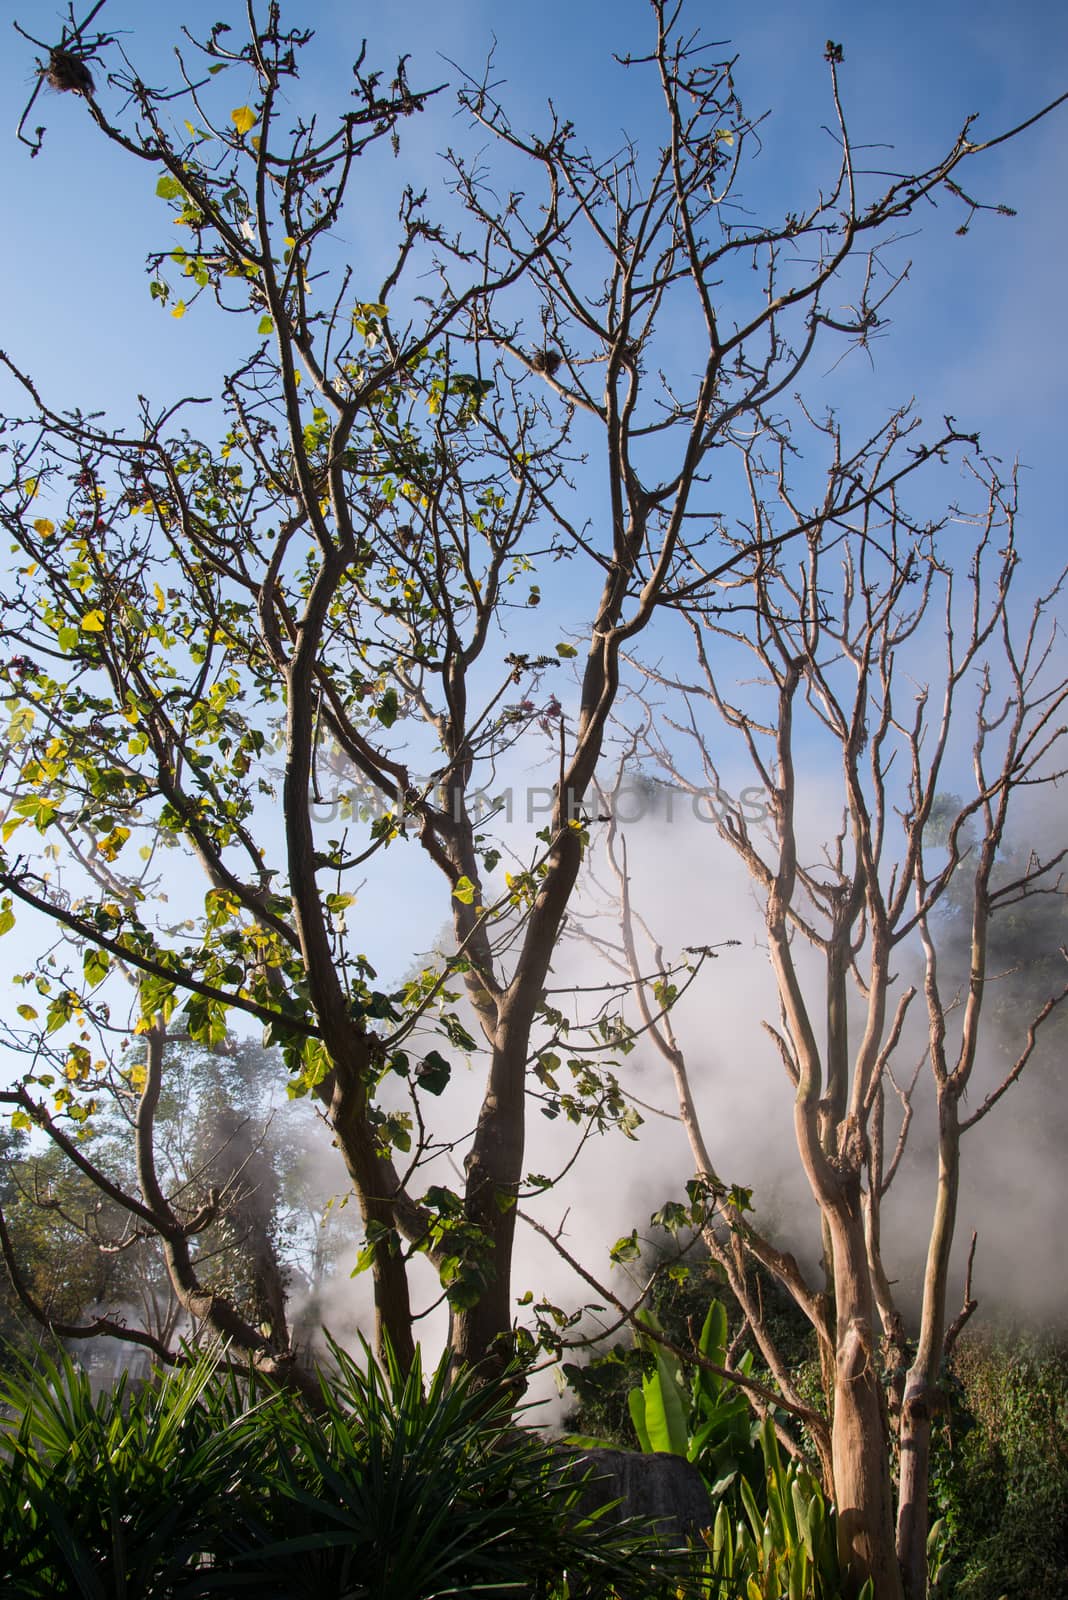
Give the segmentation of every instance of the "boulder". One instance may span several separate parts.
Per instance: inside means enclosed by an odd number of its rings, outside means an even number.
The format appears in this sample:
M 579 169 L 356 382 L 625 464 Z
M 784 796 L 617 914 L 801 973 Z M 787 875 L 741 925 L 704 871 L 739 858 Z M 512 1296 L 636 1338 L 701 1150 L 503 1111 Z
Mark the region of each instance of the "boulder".
M 653 1522 L 665 1544 L 678 1545 L 703 1528 L 711 1527 L 715 1513 L 706 1487 L 698 1470 L 680 1456 L 665 1453 L 643 1454 L 621 1450 L 557 1444 L 554 1448 L 568 1482 L 580 1485 L 576 1507 L 585 1516 L 613 1502 L 619 1502 L 607 1515 L 613 1522 L 636 1516 Z

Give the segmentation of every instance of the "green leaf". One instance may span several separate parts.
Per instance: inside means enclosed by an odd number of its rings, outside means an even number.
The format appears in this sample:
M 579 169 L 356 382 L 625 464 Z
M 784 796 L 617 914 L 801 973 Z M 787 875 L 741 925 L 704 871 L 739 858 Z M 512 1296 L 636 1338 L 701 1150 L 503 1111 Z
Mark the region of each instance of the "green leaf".
M 751 1487 L 744 1475 L 739 1482 L 739 1486 L 742 1503 L 752 1529 L 754 1538 L 759 1546 L 763 1536 L 763 1518 L 760 1513 Z
M 682 1390 L 668 1361 L 662 1353 L 657 1351 L 657 1370 L 643 1381 L 642 1390 L 645 1403 L 645 1421 L 652 1449 L 685 1457 L 687 1453 L 688 1430 Z
M 800 1484 L 795 1478 L 790 1485 L 791 1496 L 796 1524 L 806 1553 L 810 1561 L 815 1561 L 815 1546 L 812 1530 L 812 1521 L 810 1515 L 810 1505 L 806 1504 Z
M 460 1197 L 447 1187 L 438 1185 L 431 1185 L 427 1190 L 423 1198 L 423 1204 L 428 1207 L 446 1217 L 460 1217 L 463 1213 L 463 1202 Z
M 613 1264 L 621 1264 L 627 1261 L 638 1259 L 641 1253 L 636 1234 L 636 1230 L 632 1230 L 631 1234 L 620 1237 L 610 1249 L 610 1258 Z
M 391 688 L 386 691 L 375 709 L 375 713 L 378 719 L 385 728 L 391 728 L 397 718 L 399 707 L 398 696 L 396 690 Z
M 654 1453 L 646 1424 L 645 1407 L 645 1399 L 641 1389 L 636 1388 L 629 1391 L 628 1396 L 628 1408 L 642 1452 L 646 1454 Z
M 453 897 L 463 904 L 472 904 L 475 897 L 476 887 L 468 877 L 462 875 L 457 882 L 453 890 Z
M 352 1278 L 363 1273 L 373 1265 L 376 1249 L 376 1241 L 370 1241 L 364 1245 L 358 1254 L 356 1263 L 350 1274 Z
M 713 1538 L 713 1550 L 714 1564 L 718 1573 L 722 1568 L 725 1577 L 731 1577 L 733 1570 L 733 1546 L 731 1538 L 731 1522 L 726 1500 L 721 1500 L 715 1519 Z
M 698 1350 L 705 1358 L 719 1366 L 724 1366 L 727 1340 L 727 1317 L 725 1309 L 721 1302 L 714 1300 L 710 1306 L 704 1321 L 698 1343 Z M 715 1403 L 719 1398 L 723 1387 L 723 1380 L 706 1369 L 697 1367 L 697 1387 L 699 1392 Z
M 33 1126 L 32 1118 L 23 1110 L 20 1109 L 13 1112 L 10 1119 L 11 1127 L 18 1131 L 31 1131 Z
M 94 985 L 102 981 L 107 975 L 110 969 L 111 961 L 109 954 L 104 950 L 89 946 L 84 952 L 83 961 L 83 971 L 87 983 Z
M 264 315 L 259 322 L 257 331 L 259 335 L 264 336 L 272 334 L 275 326 L 273 318 L 268 315 Z
M 576 657 L 578 653 L 577 649 L 573 646 L 569 644 L 561 642 L 555 646 L 557 655 L 563 659 L 571 659 Z
M 159 179 L 156 186 L 156 196 L 169 200 L 176 199 L 184 196 L 184 191 L 178 180 L 169 173 L 164 173 Z
M 451 1064 L 436 1051 L 430 1050 L 416 1069 L 416 1077 L 420 1087 L 435 1095 L 440 1095 L 449 1083 L 451 1075 Z

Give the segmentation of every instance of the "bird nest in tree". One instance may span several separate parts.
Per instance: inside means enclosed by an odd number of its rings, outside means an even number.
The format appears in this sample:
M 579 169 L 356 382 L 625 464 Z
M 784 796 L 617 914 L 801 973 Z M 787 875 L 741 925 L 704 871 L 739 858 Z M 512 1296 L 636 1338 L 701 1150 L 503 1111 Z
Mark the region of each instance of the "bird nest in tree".
M 61 92 L 74 92 L 84 95 L 90 94 L 93 89 L 93 78 L 83 59 L 70 51 L 57 48 L 50 52 L 49 63 L 44 73 L 47 83 L 54 89 Z
M 533 352 L 530 359 L 531 368 L 536 372 L 543 373 L 550 377 L 554 376 L 561 364 L 562 356 L 558 351 L 548 348 L 540 348 Z

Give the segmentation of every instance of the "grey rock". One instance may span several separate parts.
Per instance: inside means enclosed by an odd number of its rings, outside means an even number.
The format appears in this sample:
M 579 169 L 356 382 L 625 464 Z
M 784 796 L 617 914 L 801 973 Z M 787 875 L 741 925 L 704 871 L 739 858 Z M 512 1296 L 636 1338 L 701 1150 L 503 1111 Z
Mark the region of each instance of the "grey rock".
M 554 1447 L 567 1482 L 580 1486 L 575 1508 L 585 1516 L 613 1502 L 620 1502 L 607 1515 L 612 1522 L 638 1516 L 654 1523 L 660 1538 L 670 1545 L 681 1544 L 688 1537 L 712 1525 L 715 1513 L 703 1479 L 697 1469 L 681 1457 L 664 1453 L 645 1454 L 604 1448 L 589 1448 L 559 1444 Z

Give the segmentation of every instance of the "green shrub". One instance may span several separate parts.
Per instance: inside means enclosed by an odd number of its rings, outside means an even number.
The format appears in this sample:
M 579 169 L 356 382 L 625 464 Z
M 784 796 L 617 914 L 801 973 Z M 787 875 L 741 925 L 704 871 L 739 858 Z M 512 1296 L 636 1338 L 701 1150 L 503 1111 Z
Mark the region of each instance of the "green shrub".
M 955 1356 L 950 1380 L 951 1408 L 933 1454 L 932 1511 L 943 1522 L 944 1565 L 933 1594 L 955 1600 L 1064 1600 L 1068 1595 L 1068 1356 L 1063 1348 L 1033 1335 L 999 1335 L 964 1339 Z
M 219 1375 L 215 1357 L 204 1354 L 182 1370 L 160 1375 L 133 1394 L 125 1382 L 94 1398 L 86 1374 L 63 1353 L 53 1360 L 40 1350 L 32 1362 L 22 1357 L 0 1380 L 2 1470 L 0 1493 L 11 1511 L 0 1539 L 0 1593 L 100 1600 L 142 1600 L 200 1594 L 199 1561 L 225 1523 L 256 1460 L 254 1417 L 236 1380 Z
M 410 1372 L 357 1363 L 334 1347 L 336 1373 L 322 1384 L 323 1409 L 314 1416 L 290 1396 L 220 1370 L 219 1356 L 205 1356 L 132 1392 L 126 1385 L 94 1398 L 85 1375 L 65 1356 L 22 1363 L 0 1382 L 0 1594 L 22 1600 L 184 1600 L 246 1593 L 267 1600 L 421 1600 L 470 1595 L 525 1597 L 529 1600 L 604 1600 L 620 1591 L 645 1597 L 676 1592 L 670 1576 L 679 1571 L 644 1528 L 576 1513 L 577 1488 L 562 1479 L 557 1458 L 535 1435 L 512 1426 L 513 1387 L 480 1388 L 463 1375 L 450 1379 L 446 1362 L 425 1380 L 418 1359 Z

